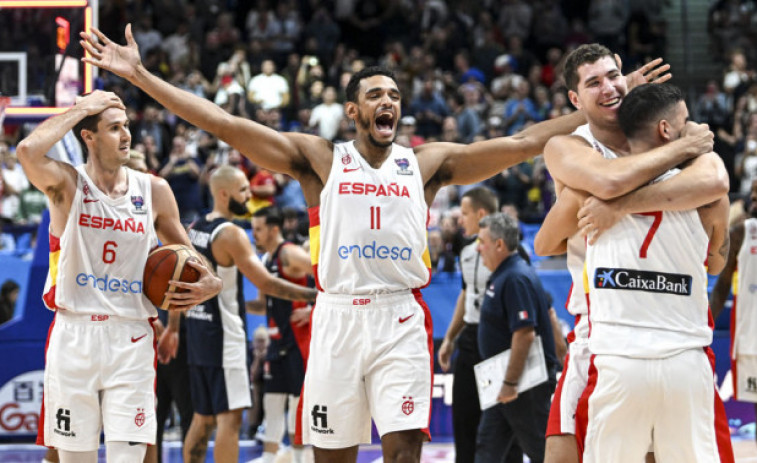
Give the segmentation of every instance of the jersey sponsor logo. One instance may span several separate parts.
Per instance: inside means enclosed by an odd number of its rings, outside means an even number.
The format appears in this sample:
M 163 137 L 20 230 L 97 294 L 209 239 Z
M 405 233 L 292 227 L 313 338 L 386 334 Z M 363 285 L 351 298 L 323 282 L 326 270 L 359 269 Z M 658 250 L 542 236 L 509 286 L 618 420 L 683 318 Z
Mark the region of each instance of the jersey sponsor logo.
M 117 292 L 137 294 L 142 293 L 142 280 L 135 280 L 131 281 L 127 279 L 111 278 L 107 274 L 102 277 L 99 277 L 93 274 L 80 273 L 76 277 L 76 282 L 79 286 L 86 287 L 90 286 L 103 292 Z
M 134 343 L 135 343 L 142 339 L 146 337 L 146 334 L 143 334 L 143 335 L 136 337 L 132 336 L 131 338 L 131 342 Z
M 750 392 L 757 392 L 757 377 L 748 377 L 747 380 L 746 390 Z
M 409 191 L 406 186 L 401 186 L 393 182 L 387 185 L 378 185 L 370 183 L 354 182 L 343 182 L 339 184 L 338 194 L 343 195 L 354 195 L 383 196 L 388 196 L 405 197 L 410 198 Z
M 388 259 L 396 261 L 396 260 L 409 261 L 412 256 L 412 249 L 408 247 L 389 246 L 383 245 L 377 245 L 375 239 L 373 242 L 362 246 L 358 245 L 342 245 L 337 248 L 337 254 L 341 259 L 346 260 L 352 256 L 354 256 L 359 259 L 377 259 L 384 260 Z
M 328 423 L 327 406 L 323 405 L 314 405 L 311 411 L 312 423 L 311 428 L 310 426 L 311 431 L 322 434 L 334 434 L 334 430 L 328 427 Z
M 56 426 L 53 430 L 53 432 L 64 437 L 74 437 L 76 436 L 75 432 L 71 431 L 70 426 L 71 415 L 71 411 L 68 409 L 59 408 L 56 413 Z
M 134 217 L 123 220 L 121 219 L 115 219 L 108 217 L 103 217 L 87 214 L 80 214 L 78 224 L 81 227 L 127 232 L 128 233 L 145 234 L 144 223 L 135 221 Z
M 416 314 L 411 314 L 411 315 L 404 317 L 400 317 L 399 319 L 399 323 L 402 324 L 404 323 L 414 316 Z
M 399 168 L 401 169 L 397 171 L 397 174 L 402 175 L 413 175 L 413 173 L 409 168 L 410 164 L 407 158 L 401 158 L 399 159 L 395 159 L 395 162 Z
M 188 319 L 189 318 L 202 321 L 213 322 L 213 314 L 210 312 L 206 312 L 204 304 L 202 304 L 193 307 L 186 312 L 185 315 Z
M 688 275 L 617 268 L 605 268 L 601 267 L 596 269 L 594 279 L 594 288 L 601 289 L 632 290 L 687 296 L 691 295 L 692 276 Z

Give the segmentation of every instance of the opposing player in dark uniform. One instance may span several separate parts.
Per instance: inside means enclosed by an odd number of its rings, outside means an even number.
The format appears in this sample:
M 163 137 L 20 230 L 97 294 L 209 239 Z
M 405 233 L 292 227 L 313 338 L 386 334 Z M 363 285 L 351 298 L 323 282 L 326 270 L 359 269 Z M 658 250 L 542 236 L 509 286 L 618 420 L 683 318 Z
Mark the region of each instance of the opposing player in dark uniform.
M 262 463 L 273 463 L 286 427 L 290 435 L 290 441 L 294 440 L 296 411 L 303 382 L 309 344 L 309 328 L 310 306 L 302 302 L 290 301 L 270 296 L 266 296 L 261 300 L 256 313 L 266 313 L 270 343 L 264 371 L 264 406 L 266 421 Z M 283 216 L 276 207 L 267 207 L 253 213 L 252 226 L 256 245 L 267 253 L 262 260 L 271 274 L 301 285 L 308 285 L 308 276 L 312 273 L 309 254 L 301 247 L 284 239 L 282 234 Z M 293 463 L 302 463 L 302 446 L 294 444 L 293 449 Z
M 258 258 L 245 232 L 231 221 L 234 215 L 245 212 L 245 204 L 250 197 L 249 185 L 242 171 L 230 166 L 221 166 L 210 177 L 210 187 L 213 200 L 213 210 L 190 226 L 189 236 L 196 249 L 206 256 L 223 282 L 223 289 L 219 295 L 187 312 L 188 361 L 190 367 L 191 389 L 195 412 L 184 446 L 184 461 L 189 462 L 205 462 L 208 438 L 217 425 L 213 461 L 220 462 L 238 462 L 238 442 L 243 410 L 251 405 L 246 341 L 245 306 L 242 287 L 243 275 L 256 285 L 260 291 L 291 299 L 314 300 L 316 291 L 271 276 Z

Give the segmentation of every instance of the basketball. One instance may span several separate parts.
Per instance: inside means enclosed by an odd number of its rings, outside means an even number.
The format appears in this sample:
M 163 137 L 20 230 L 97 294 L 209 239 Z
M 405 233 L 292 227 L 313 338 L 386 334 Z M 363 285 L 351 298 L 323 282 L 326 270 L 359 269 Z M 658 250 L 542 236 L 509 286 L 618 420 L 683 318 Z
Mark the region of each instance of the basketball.
M 164 294 L 174 287 L 169 288 L 169 281 L 173 280 L 191 283 L 198 281 L 200 277 L 199 271 L 186 263 L 190 261 L 201 261 L 200 256 L 191 247 L 176 244 L 162 246 L 155 249 L 148 255 L 143 275 L 143 290 L 145 295 L 156 307 L 166 310 L 171 310 Z M 176 292 L 182 292 L 186 290 L 176 288 Z

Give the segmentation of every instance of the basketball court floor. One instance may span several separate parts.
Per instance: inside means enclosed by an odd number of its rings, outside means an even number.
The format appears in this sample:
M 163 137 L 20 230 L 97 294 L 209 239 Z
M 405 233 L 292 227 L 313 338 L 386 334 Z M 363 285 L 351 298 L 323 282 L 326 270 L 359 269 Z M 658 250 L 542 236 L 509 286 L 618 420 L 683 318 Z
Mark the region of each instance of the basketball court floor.
M 44 455 L 44 449 L 32 444 L 0 444 L 0 463 L 39 463 Z M 421 463 L 449 463 L 454 462 L 454 450 L 452 442 L 435 442 L 424 445 Z M 737 463 L 757 463 L 757 446 L 753 436 L 734 437 L 733 444 Z M 247 463 L 260 456 L 262 449 L 258 442 L 244 439 L 240 444 L 240 463 Z M 361 446 L 358 458 L 358 463 L 382 463 L 380 445 Z M 169 441 L 164 443 L 164 463 L 182 463 L 180 445 L 179 441 Z M 287 448 L 279 453 L 276 463 L 291 463 L 291 457 Z M 207 463 L 213 463 L 211 442 L 206 460 Z M 101 447 L 99 462 L 105 462 L 105 451 Z M 312 454 L 306 456 L 306 462 L 312 462 Z M 524 462 L 530 461 L 525 457 Z

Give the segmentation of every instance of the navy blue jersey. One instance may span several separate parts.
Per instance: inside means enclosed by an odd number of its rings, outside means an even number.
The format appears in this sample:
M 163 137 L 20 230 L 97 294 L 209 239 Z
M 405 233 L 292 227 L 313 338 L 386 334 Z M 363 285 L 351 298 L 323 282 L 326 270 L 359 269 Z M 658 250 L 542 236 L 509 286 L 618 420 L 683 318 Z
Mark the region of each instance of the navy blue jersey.
M 186 313 L 187 323 L 188 363 L 192 365 L 231 368 L 247 368 L 246 319 L 242 275 L 236 266 L 220 267 L 212 255 L 212 245 L 222 228 L 237 226 L 224 218 L 217 218 L 208 222 L 204 216 L 191 225 L 188 233 L 194 247 L 207 258 L 218 276 L 223 282 L 223 288 L 218 295 L 193 308 Z

